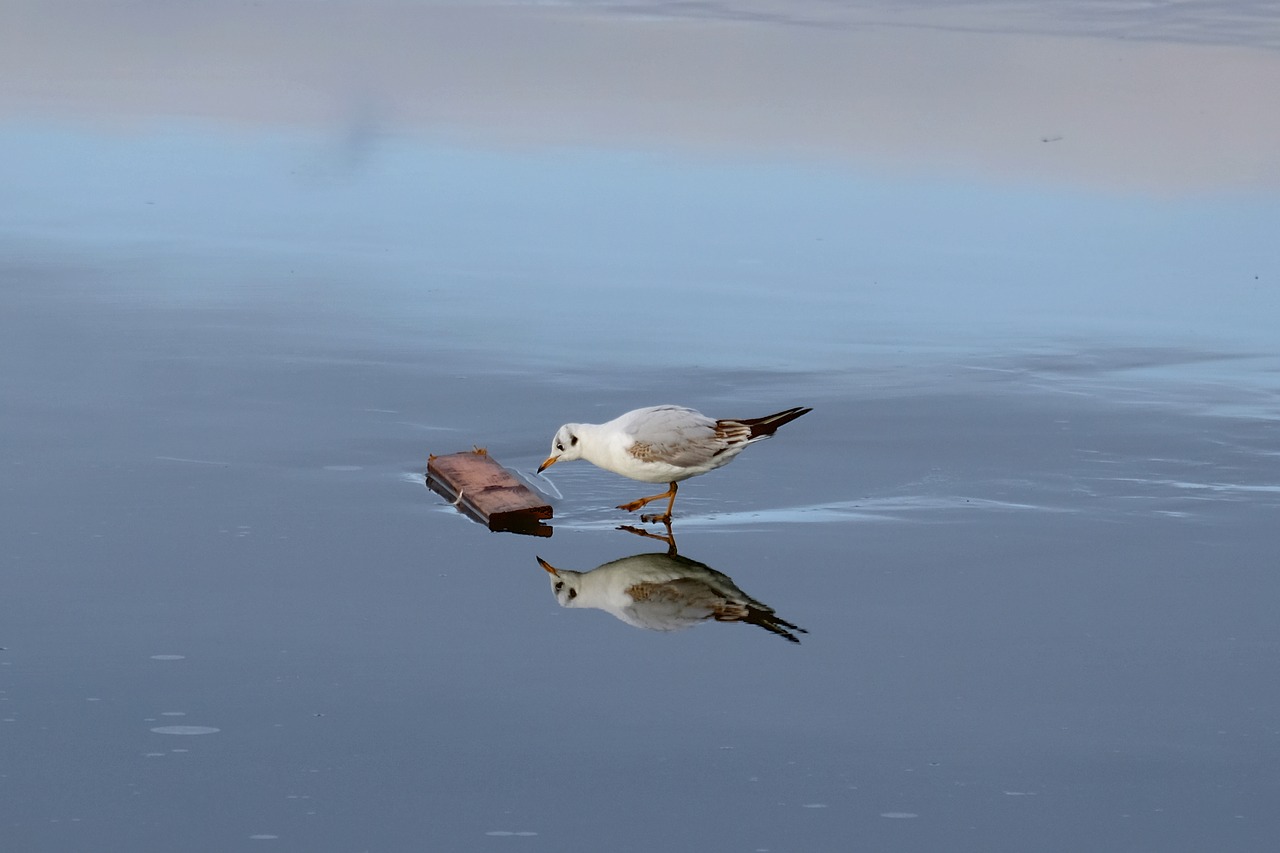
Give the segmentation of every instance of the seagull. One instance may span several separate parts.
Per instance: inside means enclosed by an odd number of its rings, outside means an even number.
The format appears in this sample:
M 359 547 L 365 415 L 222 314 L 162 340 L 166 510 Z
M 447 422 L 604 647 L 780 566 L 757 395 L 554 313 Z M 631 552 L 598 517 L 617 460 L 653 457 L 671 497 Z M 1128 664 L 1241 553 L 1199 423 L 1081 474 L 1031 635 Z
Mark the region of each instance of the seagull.
M 656 500 L 670 499 L 663 515 L 642 516 L 642 521 L 670 521 L 679 482 L 725 465 L 749 445 L 772 436 L 779 427 L 811 411 L 809 407 L 795 407 L 761 418 L 716 420 L 690 408 L 673 405 L 661 405 L 633 410 L 603 424 L 568 423 L 560 427 L 554 438 L 550 455 L 537 469 L 539 473 L 557 462 L 584 458 L 600 468 L 643 482 L 669 484 L 669 491 L 620 505 L 618 509 L 633 512 Z
M 726 575 L 692 559 L 669 553 L 645 553 L 608 562 L 586 573 L 556 568 L 538 556 L 538 562 L 549 574 L 553 591 L 562 607 L 600 609 L 635 627 L 666 632 L 684 629 L 708 620 L 752 624 L 798 644 L 796 633 L 808 633 L 803 629 L 778 617 L 773 609 L 746 594 Z

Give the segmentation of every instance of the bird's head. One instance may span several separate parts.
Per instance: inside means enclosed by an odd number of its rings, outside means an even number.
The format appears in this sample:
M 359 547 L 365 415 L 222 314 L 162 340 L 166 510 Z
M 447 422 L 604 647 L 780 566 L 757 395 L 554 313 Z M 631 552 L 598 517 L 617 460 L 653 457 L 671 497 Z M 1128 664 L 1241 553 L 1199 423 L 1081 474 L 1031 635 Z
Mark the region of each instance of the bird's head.
M 537 469 L 539 473 L 559 461 L 571 461 L 581 458 L 582 454 L 577 424 L 564 424 L 557 432 L 553 440 L 550 455 Z
M 538 556 L 537 559 L 538 563 L 549 575 L 552 588 L 557 600 L 562 607 L 578 607 L 577 599 L 579 594 L 578 590 L 581 573 L 567 570 L 557 569 Z

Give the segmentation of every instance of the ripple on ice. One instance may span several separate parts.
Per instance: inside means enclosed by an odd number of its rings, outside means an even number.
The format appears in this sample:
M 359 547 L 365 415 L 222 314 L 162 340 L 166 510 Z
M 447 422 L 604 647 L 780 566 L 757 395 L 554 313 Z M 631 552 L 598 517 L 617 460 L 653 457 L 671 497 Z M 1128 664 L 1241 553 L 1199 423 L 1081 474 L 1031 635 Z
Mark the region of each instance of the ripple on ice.
M 181 725 L 172 725 L 170 726 L 164 726 L 154 727 L 150 729 L 151 732 L 160 734 L 189 736 L 194 735 L 203 735 L 221 732 L 220 728 L 205 726 Z
M 533 837 L 538 835 L 538 832 L 528 831 L 518 831 L 494 830 L 485 832 L 485 836 L 498 837 Z

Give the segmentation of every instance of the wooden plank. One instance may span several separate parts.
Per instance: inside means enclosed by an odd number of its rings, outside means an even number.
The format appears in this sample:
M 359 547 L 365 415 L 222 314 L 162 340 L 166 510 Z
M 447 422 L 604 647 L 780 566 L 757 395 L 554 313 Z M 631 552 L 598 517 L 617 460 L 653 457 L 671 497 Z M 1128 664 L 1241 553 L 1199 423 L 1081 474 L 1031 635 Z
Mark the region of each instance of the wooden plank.
M 526 485 L 518 480 L 482 449 L 478 448 L 474 451 L 429 457 L 426 478 L 428 486 L 472 517 L 494 530 L 530 533 L 534 535 L 550 536 L 553 528 L 539 524 L 539 520 L 552 518 L 553 510 L 544 500 Z

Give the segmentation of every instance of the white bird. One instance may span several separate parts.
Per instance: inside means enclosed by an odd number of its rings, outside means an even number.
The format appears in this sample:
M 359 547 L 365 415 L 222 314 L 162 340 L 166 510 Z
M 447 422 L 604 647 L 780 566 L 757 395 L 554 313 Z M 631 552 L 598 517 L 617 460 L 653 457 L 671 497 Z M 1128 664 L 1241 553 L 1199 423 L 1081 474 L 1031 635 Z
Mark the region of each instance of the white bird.
M 755 625 L 795 643 L 800 642 L 794 634 L 808 632 L 778 617 L 773 609 L 746 594 L 726 575 L 696 561 L 672 553 L 645 553 L 609 562 L 587 572 L 557 569 L 539 557 L 538 562 L 551 576 L 551 586 L 562 607 L 601 609 L 632 626 L 659 631 L 677 631 L 711 619 L 722 622 L 740 622 Z
M 583 458 L 601 468 L 643 482 L 669 484 L 669 491 L 620 505 L 619 509 L 635 512 L 654 500 L 669 498 L 667 512 L 660 516 L 644 516 L 643 520 L 670 521 L 679 482 L 725 465 L 734 458 L 748 445 L 772 436 L 779 427 L 811 411 L 808 407 L 796 407 L 760 418 L 715 420 L 690 408 L 672 405 L 660 405 L 631 411 L 603 424 L 564 424 L 554 436 L 550 455 L 538 468 L 539 473 L 559 461 L 570 461 Z

